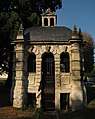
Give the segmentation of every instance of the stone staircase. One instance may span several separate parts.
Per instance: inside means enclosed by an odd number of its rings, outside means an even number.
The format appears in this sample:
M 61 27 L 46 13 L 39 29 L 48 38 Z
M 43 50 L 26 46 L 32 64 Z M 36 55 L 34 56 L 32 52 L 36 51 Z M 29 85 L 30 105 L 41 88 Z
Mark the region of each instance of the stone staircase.
M 48 111 L 44 112 L 39 112 L 38 117 L 35 119 L 60 119 L 58 117 L 58 113 L 55 111 Z

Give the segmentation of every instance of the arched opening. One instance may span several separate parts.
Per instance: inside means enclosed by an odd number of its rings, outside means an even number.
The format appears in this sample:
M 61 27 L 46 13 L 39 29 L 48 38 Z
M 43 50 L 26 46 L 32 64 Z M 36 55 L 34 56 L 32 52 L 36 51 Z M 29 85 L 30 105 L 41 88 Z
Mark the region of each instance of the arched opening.
M 54 26 L 54 18 L 50 18 L 50 26 Z
M 32 53 L 28 56 L 27 65 L 27 72 L 36 72 L 36 55 L 33 53 Z
M 42 56 L 42 96 L 41 94 L 42 102 L 41 100 L 42 104 L 42 108 L 45 110 L 54 110 L 55 108 L 55 70 L 54 72 L 55 68 L 54 57 L 52 53 L 44 53 Z
M 46 18 L 44 18 L 44 25 L 47 26 L 48 26 L 48 19 Z
M 62 52 L 64 53 L 61 53 L 60 58 L 60 71 L 63 72 L 70 72 L 70 64 L 69 57 L 69 53 L 65 52 L 67 53 Z

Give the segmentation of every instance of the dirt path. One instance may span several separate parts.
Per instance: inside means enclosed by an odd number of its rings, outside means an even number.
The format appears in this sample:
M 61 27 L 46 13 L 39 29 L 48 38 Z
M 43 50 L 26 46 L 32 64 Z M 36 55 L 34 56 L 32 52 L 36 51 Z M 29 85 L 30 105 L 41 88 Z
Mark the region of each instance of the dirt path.
M 16 109 L 12 107 L 4 107 L 0 108 L 0 119 L 36 119 L 36 113 L 28 110 L 23 111 L 20 109 Z

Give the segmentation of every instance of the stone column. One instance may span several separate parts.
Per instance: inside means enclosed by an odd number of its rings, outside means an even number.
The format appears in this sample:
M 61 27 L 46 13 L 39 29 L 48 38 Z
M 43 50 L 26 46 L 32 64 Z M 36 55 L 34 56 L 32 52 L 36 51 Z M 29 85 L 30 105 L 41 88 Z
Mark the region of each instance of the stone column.
M 44 24 L 44 17 L 42 15 L 42 26 L 46 26 Z
M 56 17 L 58 16 L 54 16 L 54 26 L 56 26 L 57 22 L 56 20 L 58 19 Z
M 71 54 L 72 52 L 71 60 L 71 64 L 72 70 L 71 68 L 72 72 L 72 76 L 73 80 L 81 80 L 82 76 L 81 78 L 81 67 L 82 69 L 81 64 L 81 59 L 82 61 L 81 56 L 80 52 L 81 54 L 80 49 L 80 48 L 78 43 L 75 43 L 71 45 Z
M 81 56 L 81 52 L 79 43 L 74 43 L 72 44 L 71 45 L 71 55 L 72 53 L 71 60 L 71 68 L 72 82 L 72 88 L 70 96 L 71 98 L 71 105 L 72 109 L 77 109 L 82 108 L 83 104 L 83 94 L 82 79 L 82 74 L 81 76 L 82 70 L 81 63 L 82 61 Z
M 54 54 L 55 60 L 55 109 L 60 109 L 60 56 L 61 55 L 57 54 L 55 56 Z
M 40 108 L 41 106 L 41 63 L 42 59 L 41 58 L 41 54 L 37 54 L 36 57 L 36 84 L 38 91 L 37 89 L 36 98 L 36 104 L 37 108 Z
M 48 26 L 50 26 L 50 17 L 48 17 Z
M 16 55 L 15 59 L 16 57 L 15 62 L 15 79 L 14 77 L 15 85 L 13 95 L 13 107 L 20 108 L 24 106 L 25 104 L 26 106 L 27 98 L 26 94 L 25 79 L 25 68 L 24 63 L 25 65 L 24 61 L 25 63 L 24 58 L 24 51 L 25 53 L 24 48 L 24 44 L 22 43 L 18 43 L 17 45 L 16 43 L 15 50 L 15 55 Z

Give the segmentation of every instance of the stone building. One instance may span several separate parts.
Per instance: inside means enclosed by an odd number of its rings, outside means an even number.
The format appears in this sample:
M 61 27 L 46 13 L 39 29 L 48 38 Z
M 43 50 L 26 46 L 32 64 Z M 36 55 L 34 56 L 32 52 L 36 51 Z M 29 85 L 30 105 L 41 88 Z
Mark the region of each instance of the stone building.
M 16 40 L 12 42 L 13 47 L 14 45 L 13 68 L 13 82 L 11 90 L 11 98 L 14 107 L 20 108 L 26 105 L 31 105 L 34 107 L 41 108 L 47 110 L 63 109 L 67 109 L 71 108 L 74 109 L 78 109 L 85 105 L 86 103 L 86 91 L 85 86 L 83 80 L 83 50 L 82 48 L 84 44 L 83 39 L 81 34 L 81 30 L 77 31 L 77 29 L 75 25 L 73 31 L 70 29 L 66 27 L 60 27 L 56 26 L 56 18 L 57 18 L 56 14 L 48 10 L 47 12 L 42 14 L 42 26 L 40 27 L 32 27 L 27 29 L 23 31 L 23 28 L 21 24 Z

